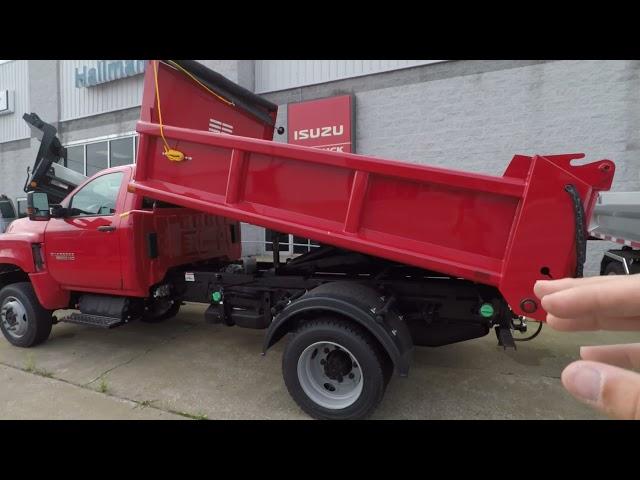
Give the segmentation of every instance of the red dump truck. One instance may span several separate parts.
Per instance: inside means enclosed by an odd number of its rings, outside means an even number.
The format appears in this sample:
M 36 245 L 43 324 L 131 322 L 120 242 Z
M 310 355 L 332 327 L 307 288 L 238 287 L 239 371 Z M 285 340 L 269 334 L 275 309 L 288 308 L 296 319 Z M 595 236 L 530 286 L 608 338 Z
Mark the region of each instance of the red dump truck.
M 586 224 L 599 191 L 610 189 L 615 167 L 610 160 L 574 165 L 584 155 L 515 156 L 501 178 L 272 142 L 277 107 L 193 61 L 151 61 L 145 76 L 136 164 L 101 171 L 77 187 L 61 203 L 50 206 L 46 192 L 32 191 L 28 194 L 29 218 L 13 221 L 7 233 L 0 235 L 0 325 L 6 338 L 15 346 L 32 347 L 48 338 L 53 324 L 62 321 L 111 328 L 135 321 L 158 322 L 176 315 L 183 302 L 207 303 L 206 322 L 266 330 L 263 352 L 290 333 L 282 363 L 284 381 L 293 399 L 313 418 L 352 419 L 367 417 L 377 406 L 393 373 L 407 376 L 414 346 L 436 346 L 482 337 L 494 328 L 501 346 L 513 346 L 512 331 L 525 329 L 525 318 L 543 321 L 546 315 L 532 291 L 536 280 L 581 275 L 587 236 Z M 242 258 L 239 221 L 315 240 L 322 246 L 283 264 L 274 249 L 274 263 L 255 263 Z M 63 308 L 76 311 L 58 320 L 52 312 Z

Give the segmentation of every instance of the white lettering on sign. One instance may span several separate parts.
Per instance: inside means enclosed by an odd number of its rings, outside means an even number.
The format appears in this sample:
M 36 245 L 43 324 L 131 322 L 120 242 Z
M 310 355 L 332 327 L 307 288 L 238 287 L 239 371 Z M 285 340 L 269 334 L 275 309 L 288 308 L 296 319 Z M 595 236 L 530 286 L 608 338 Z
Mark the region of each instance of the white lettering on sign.
M 191 282 L 195 282 L 195 277 L 194 273 L 189 272 L 185 272 L 185 281 Z
M 145 60 L 119 60 L 113 61 L 97 60 L 95 66 L 91 66 L 83 65 L 82 68 L 75 68 L 75 88 L 90 87 L 137 75 L 144 73 L 146 62 Z
M 344 150 L 344 146 L 331 146 L 329 147 L 311 147 L 313 148 L 317 148 L 322 150 L 339 152 L 343 152 Z
M 321 127 L 309 129 L 303 129 L 294 131 L 294 139 L 297 140 L 314 139 L 322 137 L 327 137 L 344 135 L 344 128 L 343 124 L 338 126 L 331 126 Z
M 319 145 L 311 146 L 311 148 L 323 150 L 328 151 L 340 152 L 344 152 L 344 148 L 349 145 L 350 145 L 350 142 L 343 142 L 341 143 L 331 144 Z

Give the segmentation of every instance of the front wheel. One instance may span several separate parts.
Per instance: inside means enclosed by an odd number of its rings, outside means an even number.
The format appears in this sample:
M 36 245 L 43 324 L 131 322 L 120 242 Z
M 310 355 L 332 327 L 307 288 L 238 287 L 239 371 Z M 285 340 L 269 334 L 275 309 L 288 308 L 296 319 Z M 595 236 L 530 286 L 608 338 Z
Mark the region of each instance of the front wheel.
M 27 281 L 8 285 L 0 290 L 0 327 L 6 339 L 12 344 L 19 347 L 31 347 L 43 342 L 49 337 L 52 326 L 52 312 L 43 308 L 39 302 L 31 284 Z
M 372 414 L 382 399 L 387 382 L 388 360 L 381 351 L 375 340 L 363 329 L 346 321 L 326 318 L 310 321 L 304 324 L 297 330 L 285 349 L 283 357 L 283 375 L 288 391 L 299 406 L 314 419 L 362 419 Z
M 181 302 L 177 300 L 164 299 L 159 301 L 154 301 L 147 311 L 145 312 L 140 320 L 146 323 L 159 323 L 172 318 L 178 314 L 181 306 Z

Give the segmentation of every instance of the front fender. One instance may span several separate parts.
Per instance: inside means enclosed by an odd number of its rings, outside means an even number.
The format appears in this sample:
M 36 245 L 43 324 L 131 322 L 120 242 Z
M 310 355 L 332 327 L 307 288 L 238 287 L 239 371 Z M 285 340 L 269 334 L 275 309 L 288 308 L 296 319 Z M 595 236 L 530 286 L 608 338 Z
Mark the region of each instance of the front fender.
M 37 271 L 34 260 L 32 245 L 42 242 L 43 236 L 40 232 L 0 233 L 0 264 L 16 266 L 28 275 L 40 304 L 46 309 L 53 310 L 68 307 L 70 296 L 69 292 L 61 289 L 59 284 L 51 277 L 48 271 Z
M 25 233 L 27 234 L 0 234 L 0 264 L 9 264 L 16 265 L 26 273 L 36 272 L 35 268 L 32 247 L 32 243 L 38 243 L 39 237 L 38 235 Z

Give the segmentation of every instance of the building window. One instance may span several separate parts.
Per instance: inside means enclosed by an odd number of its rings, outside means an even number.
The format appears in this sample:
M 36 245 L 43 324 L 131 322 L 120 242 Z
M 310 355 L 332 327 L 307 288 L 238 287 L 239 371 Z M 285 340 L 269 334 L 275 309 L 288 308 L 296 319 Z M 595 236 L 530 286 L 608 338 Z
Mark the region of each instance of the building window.
M 132 137 L 118 139 L 110 141 L 110 167 L 132 164 L 134 163 L 134 138 Z
M 107 139 L 95 139 L 82 142 L 76 142 L 66 146 L 67 150 L 67 166 L 73 170 L 83 174 L 87 176 L 91 176 L 98 172 L 107 168 L 135 163 L 136 153 L 138 144 L 137 135 L 129 135 L 120 137 Z
M 100 171 L 109 167 L 109 142 L 98 142 L 86 145 L 86 175 L 91 176 Z
M 318 243 L 312 240 L 290 234 L 281 234 L 279 236 L 279 251 L 291 255 L 296 255 L 306 253 L 320 246 Z M 270 229 L 265 229 L 265 249 L 268 253 L 273 251 L 273 243 L 276 233 Z
M 266 251 L 273 252 L 273 243 L 277 236 L 279 243 L 279 251 L 284 252 L 290 252 L 290 235 L 286 234 L 278 233 L 274 231 L 269 229 L 265 229 L 265 245 Z
M 84 157 L 85 153 L 84 152 L 85 147 L 81 144 L 80 146 L 67 147 L 67 166 L 73 170 L 80 173 L 85 174 Z
M 312 249 L 321 246 L 316 242 L 312 240 L 297 236 L 293 236 L 293 254 L 299 254 L 308 253 Z

